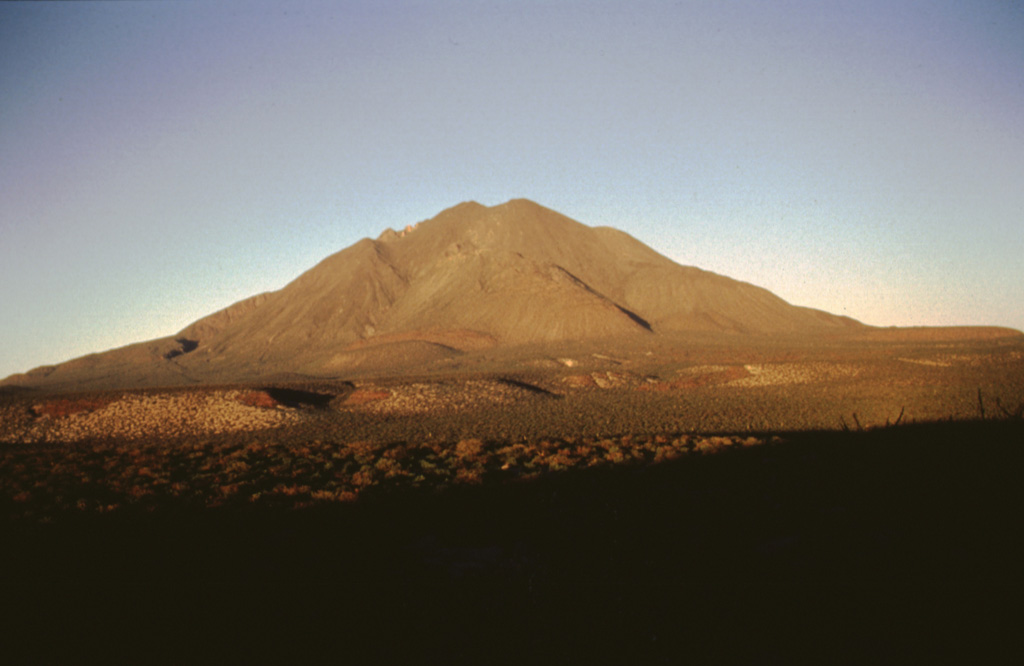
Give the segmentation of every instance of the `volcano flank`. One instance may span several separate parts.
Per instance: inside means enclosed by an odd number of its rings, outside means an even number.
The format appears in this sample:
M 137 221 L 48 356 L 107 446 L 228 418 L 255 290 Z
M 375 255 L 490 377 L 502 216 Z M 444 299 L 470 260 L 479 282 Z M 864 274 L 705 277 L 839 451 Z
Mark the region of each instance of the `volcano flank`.
M 375 240 L 365 239 L 328 257 L 278 291 L 254 296 L 195 322 L 175 335 L 36 369 L 4 381 L 14 385 L 117 388 L 252 380 L 283 375 L 336 376 L 352 370 L 389 366 L 411 367 L 482 349 L 610 338 L 636 341 L 679 331 L 729 334 L 826 333 L 867 328 L 852 319 L 789 304 L 765 289 L 672 261 L 622 231 L 606 227 L 589 227 L 533 202 L 519 198 L 490 208 L 474 202 L 462 203 L 400 233 L 389 229 Z

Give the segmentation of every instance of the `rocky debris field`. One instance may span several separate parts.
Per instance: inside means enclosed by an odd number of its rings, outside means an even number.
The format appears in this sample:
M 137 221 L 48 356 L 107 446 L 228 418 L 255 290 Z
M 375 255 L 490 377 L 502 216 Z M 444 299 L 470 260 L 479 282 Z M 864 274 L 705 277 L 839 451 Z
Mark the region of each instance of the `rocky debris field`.
M 734 386 L 752 387 L 759 386 L 781 386 L 785 385 L 834 382 L 857 378 L 862 370 L 854 364 L 810 362 L 812 363 L 783 363 L 748 365 L 743 367 L 749 375 L 729 382 Z
M 397 414 L 401 415 L 456 412 L 497 405 L 507 405 L 544 391 L 538 388 L 506 380 L 468 380 L 460 382 L 445 381 L 437 382 L 417 382 L 387 386 L 370 384 L 362 385 L 344 398 L 337 406 L 341 409 L 349 409 L 378 414 Z
M 296 422 L 296 414 L 276 408 L 276 403 L 255 397 L 258 393 L 243 390 L 211 391 L 202 390 L 193 392 L 145 393 L 128 393 L 97 398 L 61 397 L 0 406 L 0 441 L 20 443 L 71 443 L 89 440 L 111 439 L 115 440 L 170 439 L 186 436 L 207 436 L 228 433 L 251 432 L 284 426 Z

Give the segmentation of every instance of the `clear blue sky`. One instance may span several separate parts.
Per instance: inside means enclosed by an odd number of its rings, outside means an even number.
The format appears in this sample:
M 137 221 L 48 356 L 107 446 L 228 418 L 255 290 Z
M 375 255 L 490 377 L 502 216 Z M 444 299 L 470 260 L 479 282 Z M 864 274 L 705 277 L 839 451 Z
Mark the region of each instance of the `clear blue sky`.
M 1024 4 L 1007 0 L 572 2 L 472 2 L 0 2 L 0 375 L 177 332 L 191 321 L 249 295 L 281 287 L 323 257 L 388 227 L 403 227 L 470 198 L 489 205 L 524 196 L 590 225 L 615 225 L 678 261 L 764 286 L 788 300 L 881 325 L 991 324 L 1024 327 Z

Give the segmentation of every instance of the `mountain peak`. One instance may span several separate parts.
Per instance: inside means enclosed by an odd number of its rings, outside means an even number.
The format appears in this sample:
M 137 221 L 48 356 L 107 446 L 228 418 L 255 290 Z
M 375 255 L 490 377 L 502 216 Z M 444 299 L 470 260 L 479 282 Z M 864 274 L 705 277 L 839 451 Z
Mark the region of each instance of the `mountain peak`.
M 587 339 L 625 339 L 683 331 L 746 333 L 806 332 L 840 330 L 861 326 L 852 320 L 789 304 L 764 289 L 692 267 L 680 266 L 625 233 L 592 228 L 527 199 L 513 199 L 491 208 L 468 200 L 401 231 L 387 230 L 375 241 L 365 239 L 323 260 L 280 290 L 248 300 L 201 320 L 178 335 L 91 357 L 89 364 L 65 364 L 39 381 L 73 383 L 79 387 L 107 385 L 120 387 L 166 383 L 175 377 L 187 382 L 246 381 L 270 374 L 336 375 L 369 364 L 413 358 L 417 364 L 487 345 L 559 344 Z

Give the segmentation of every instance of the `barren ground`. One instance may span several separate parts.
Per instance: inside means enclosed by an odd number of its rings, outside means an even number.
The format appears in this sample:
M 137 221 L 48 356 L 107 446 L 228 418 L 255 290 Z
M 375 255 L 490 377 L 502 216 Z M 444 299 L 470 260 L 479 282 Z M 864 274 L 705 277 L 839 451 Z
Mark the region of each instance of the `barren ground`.
M 471 353 L 407 378 L 394 373 L 234 386 L 60 395 L 11 392 L 0 399 L 0 517 L 4 534 L 0 573 L 6 585 L 30 585 L 30 608 L 48 607 L 39 586 L 87 584 L 85 598 L 70 606 L 91 619 L 76 640 L 103 652 L 92 596 L 118 590 L 100 615 L 151 639 L 155 617 L 159 650 L 141 655 L 131 640 L 114 652 L 122 661 L 170 663 L 216 661 L 220 654 L 172 637 L 220 621 L 226 633 L 206 635 L 239 660 L 315 659 L 333 622 L 311 631 L 320 617 L 344 616 L 349 654 L 380 659 L 432 652 L 521 656 L 571 637 L 574 648 L 599 653 L 617 629 L 641 641 L 632 647 L 653 662 L 678 657 L 672 638 L 697 626 L 724 654 L 758 662 L 767 643 L 737 643 L 715 618 L 743 618 L 782 636 L 792 627 L 776 615 L 777 590 L 816 589 L 799 620 L 819 629 L 813 608 L 821 604 L 850 624 L 850 631 L 807 632 L 827 650 L 840 649 L 854 661 L 897 662 L 921 653 L 899 651 L 885 627 L 909 614 L 920 619 L 905 635 L 935 636 L 927 627 L 955 616 L 964 603 L 990 632 L 1008 617 L 987 612 L 996 591 L 1020 589 L 1024 536 L 1020 522 L 1024 383 L 1024 343 L 1007 341 L 884 341 L 692 345 L 619 351 L 592 346 L 520 350 L 513 356 Z M 327 601 L 328 616 L 288 605 L 293 585 L 340 585 Z M 222 606 L 230 616 L 190 603 L 188 590 L 233 585 Z M 978 657 L 976 626 L 967 641 L 934 643 L 940 656 Z M 72 662 L 82 653 L 64 643 L 35 648 L 44 661 Z M 271 640 L 274 628 L 310 631 L 306 645 Z M 125 585 L 160 585 L 162 602 L 135 598 Z M 415 641 L 360 643 L 358 638 L 395 633 Z M 231 641 L 254 628 L 263 636 L 240 647 Z M 524 635 L 523 618 L 538 620 Z

